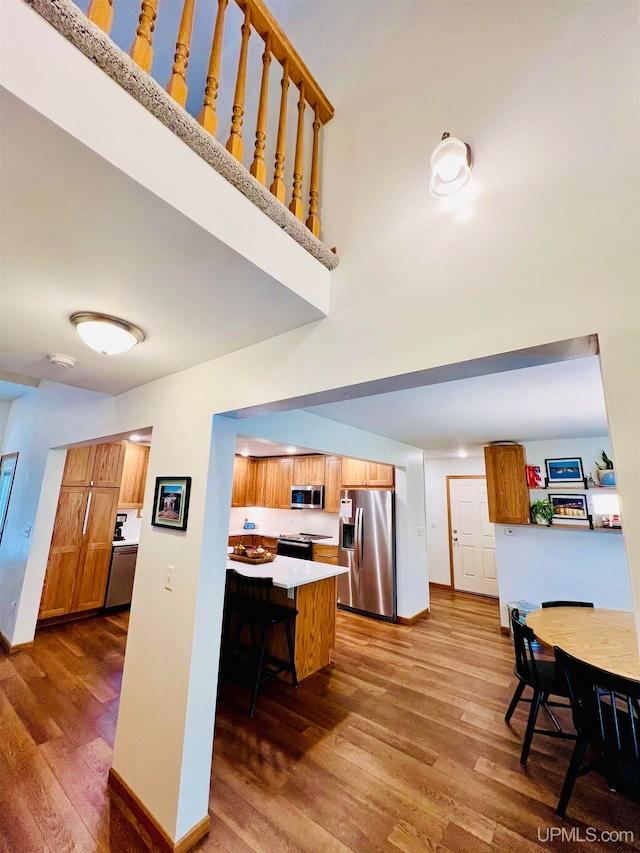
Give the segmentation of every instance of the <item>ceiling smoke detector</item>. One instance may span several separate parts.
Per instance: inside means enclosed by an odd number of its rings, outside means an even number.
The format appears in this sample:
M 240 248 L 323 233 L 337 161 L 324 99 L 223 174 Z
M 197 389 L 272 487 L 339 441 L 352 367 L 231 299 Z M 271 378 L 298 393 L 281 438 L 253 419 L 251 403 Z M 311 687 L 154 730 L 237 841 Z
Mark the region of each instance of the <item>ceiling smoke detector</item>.
M 52 353 L 47 356 L 50 363 L 62 369 L 69 369 L 74 367 L 76 363 L 75 358 L 63 354 Z

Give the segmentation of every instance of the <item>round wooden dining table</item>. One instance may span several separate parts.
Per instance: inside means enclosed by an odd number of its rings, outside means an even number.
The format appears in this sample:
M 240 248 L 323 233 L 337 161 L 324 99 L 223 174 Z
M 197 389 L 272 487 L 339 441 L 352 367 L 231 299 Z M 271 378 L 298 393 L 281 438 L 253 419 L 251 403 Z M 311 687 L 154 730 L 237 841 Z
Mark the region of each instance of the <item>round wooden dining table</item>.
M 533 631 L 540 642 L 548 647 L 558 646 L 566 652 L 580 660 L 612 673 L 640 681 L 640 654 L 636 636 L 634 616 L 632 612 L 596 608 L 574 607 L 550 607 L 533 611 L 526 616 L 526 623 Z

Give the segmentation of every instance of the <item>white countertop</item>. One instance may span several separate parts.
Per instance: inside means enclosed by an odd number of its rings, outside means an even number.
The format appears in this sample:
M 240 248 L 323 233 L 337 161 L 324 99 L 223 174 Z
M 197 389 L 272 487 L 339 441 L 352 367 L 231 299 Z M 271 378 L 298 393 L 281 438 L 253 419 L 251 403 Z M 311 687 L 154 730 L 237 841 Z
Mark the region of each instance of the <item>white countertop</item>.
M 274 586 L 290 590 L 306 584 L 348 573 L 349 569 L 345 567 L 304 560 L 279 555 L 274 561 L 254 565 L 239 561 L 227 560 L 227 570 L 232 569 L 248 577 L 272 577 Z
M 128 546 L 136 546 L 140 543 L 137 538 L 132 538 L 128 539 L 126 538 L 123 540 L 113 540 L 113 547 Z

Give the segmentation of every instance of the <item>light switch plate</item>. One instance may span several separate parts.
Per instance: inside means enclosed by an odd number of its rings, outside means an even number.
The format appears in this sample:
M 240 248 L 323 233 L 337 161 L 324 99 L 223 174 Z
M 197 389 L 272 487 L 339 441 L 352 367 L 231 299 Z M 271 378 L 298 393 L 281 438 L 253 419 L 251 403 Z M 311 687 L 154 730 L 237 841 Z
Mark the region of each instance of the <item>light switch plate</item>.
M 173 589 L 173 578 L 174 566 L 169 566 L 169 564 L 166 568 L 165 581 L 165 589 L 172 591 Z

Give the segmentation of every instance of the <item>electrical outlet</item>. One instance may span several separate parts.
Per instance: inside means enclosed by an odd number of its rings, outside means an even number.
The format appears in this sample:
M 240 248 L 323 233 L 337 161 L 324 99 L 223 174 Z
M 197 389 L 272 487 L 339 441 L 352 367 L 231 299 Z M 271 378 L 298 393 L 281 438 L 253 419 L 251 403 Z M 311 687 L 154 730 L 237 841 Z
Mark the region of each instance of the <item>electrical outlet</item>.
M 425 528 L 423 527 L 418 527 L 418 536 L 420 536 L 421 537 L 425 535 Z
M 167 565 L 166 569 L 165 580 L 165 589 L 172 591 L 173 589 L 173 580 L 174 566 Z
M 512 528 L 506 528 L 504 532 L 505 536 L 516 536 L 516 531 Z

